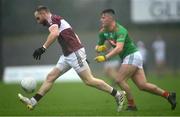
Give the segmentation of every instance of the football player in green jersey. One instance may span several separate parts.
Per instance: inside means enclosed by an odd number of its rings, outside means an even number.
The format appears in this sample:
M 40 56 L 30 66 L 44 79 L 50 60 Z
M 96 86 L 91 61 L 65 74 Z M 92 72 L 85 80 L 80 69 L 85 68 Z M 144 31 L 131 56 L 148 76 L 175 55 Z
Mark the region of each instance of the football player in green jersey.
M 100 55 L 94 58 L 98 62 L 103 62 L 107 60 L 116 55 L 120 55 L 119 56 L 122 61 L 122 63 L 118 71 L 118 73 L 116 77 L 116 81 L 122 89 L 126 91 L 127 95 L 128 105 L 127 110 L 131 110 L 133 111 L 137 110 L 137 108 L 129 86 L 127 83 L 128 78 L 131 78 L 132 80 L 137 86 L 140 90 L 146 91 L 163 97 L 168 100 L 168 101 L 171 105 L 171 109 L 174 110 L 176 106 L 176 93 L 174 92 L 169 92 L 164 90 L 153 84 L 148 82 L 146 78 L 142 65 L 143 67 L 143 60 L 141 55 L 136 46 L 132 40 L 129 36 L 128 31 L 116 21 L 115 17 L 115 13 L 113 9 L 107 9 L 103 11 L 102 10 L 100 22 L 102 23 L 102 27 L 99 33 L 99 40 L 95 50 L 99 52 L 106 51 L 106 46 L 104 45 L 105 41 L 106 41 L 110 42 L 113 48 L 112 50 L 105 55 Z

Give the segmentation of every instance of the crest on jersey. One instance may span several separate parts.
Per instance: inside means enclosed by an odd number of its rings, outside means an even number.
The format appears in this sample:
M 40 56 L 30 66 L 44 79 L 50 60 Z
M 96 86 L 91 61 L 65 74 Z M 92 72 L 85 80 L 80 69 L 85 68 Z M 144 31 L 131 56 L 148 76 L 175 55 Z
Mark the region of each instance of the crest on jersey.
M 104 33 L 104 36 L 108 36 L 108 33 Z
M 125 35 L 123 34 L 121 34 L 117 37 L 120 38 L 124 38 Z

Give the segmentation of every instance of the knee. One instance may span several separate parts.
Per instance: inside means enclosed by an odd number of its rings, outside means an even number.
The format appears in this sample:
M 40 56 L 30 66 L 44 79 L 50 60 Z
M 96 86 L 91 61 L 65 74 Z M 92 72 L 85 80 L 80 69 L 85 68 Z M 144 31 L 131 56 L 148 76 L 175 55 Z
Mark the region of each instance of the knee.
M 138 89 L 144 91 L 145 90 L 145 86 L 144 85 L 140 85 L 139 84 Z
M 138 86 L 139 90 L 146 91 L 147 89 L 147 85 L 146 84 L 148 83 L 142 83 L 144 84 L 139 84 Z
M 123 77 L 119 77 L 115 79 L 115 82 L 121 85 L 121 83 L 122 85 L 125 81 Z
M 94 84 L 92 79 L 87 79 L 89 80 L 84 80 L 84 83 L 89 86 L 93 86 L 93 84 Z
M 89 76 L 89 77 L 84 80 L 83 80 L 86 85 L 91 86 L 96 86 L 102 84 L 101 80 L 99 79 L 94 78 L 93 76 Z

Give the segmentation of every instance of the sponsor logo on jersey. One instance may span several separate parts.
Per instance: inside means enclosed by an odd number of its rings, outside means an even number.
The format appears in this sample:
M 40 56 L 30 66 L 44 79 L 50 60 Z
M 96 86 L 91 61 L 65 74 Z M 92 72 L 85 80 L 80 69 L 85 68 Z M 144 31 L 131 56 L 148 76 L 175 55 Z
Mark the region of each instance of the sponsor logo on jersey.
M 104 37 L 105 35 L 107 38 L 108 34 L 109 33 L 104 33 Z

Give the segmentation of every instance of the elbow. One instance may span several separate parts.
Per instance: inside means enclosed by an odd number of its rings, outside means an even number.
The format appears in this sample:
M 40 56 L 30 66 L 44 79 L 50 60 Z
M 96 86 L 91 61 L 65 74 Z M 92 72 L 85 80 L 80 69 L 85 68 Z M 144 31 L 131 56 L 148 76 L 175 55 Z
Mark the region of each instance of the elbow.
M 120 48 L 119 46 L 116 50 L 117 53 L 120 53 L 122 50 L 121 46 Z

